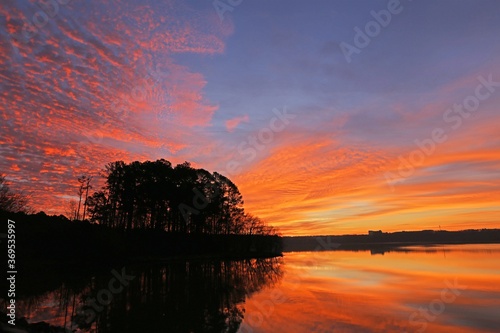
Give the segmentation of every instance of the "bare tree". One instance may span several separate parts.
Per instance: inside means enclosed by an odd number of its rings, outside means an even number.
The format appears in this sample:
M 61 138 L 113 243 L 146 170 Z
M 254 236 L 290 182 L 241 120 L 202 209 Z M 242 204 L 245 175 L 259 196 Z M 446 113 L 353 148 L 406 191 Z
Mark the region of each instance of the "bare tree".
M 88 195 L 88 190 L 90 186 L 90 181 L 91 181 L 93 177 L 91 176 L 82 175 L 82 176 L 78 178 L 78 181 L 80 185 L 77 194 L 79 195 L 79 199 L 76 217 L 77 220 L 81 219 L 80 218 L 80 210 L 83 193 L 86 193 L 84 205 L 83 219 L 85 219 L 86 206 L 86 202 Z
M 27 196 L 21 193 L 16 193 L 10 190 L 9 186 L 7 185 L 6 180 L 4 175 L 0 175 L 0 210 L 3 210 L 11 212 L 17 212 L 32 213 L 31 209 L 28 205 L 29 200 Z
M 67 209 L 65 213 L 66 213 L 66 215 L 70 220 L 74 220 L 76 219 L 77 209 L 77 204 L 76 200 L 71 199 L 68 203 Z
M 84 186 L 81 176 L 80 178 L 79 176 L 78 181 L 80 182 L 80 186 L 77 193 L 79 195 L 79 199 L 77 211 L 76 215 L 75 220 L 79 220 L 80 209 L 82 197 L 84 190 L 83 188 Z
M 86 191 L 84 205 L 83 217 L 82 220 L 85 220 L 86 213 L 86 209 L 88 204 L 88 197 L 89 189 L 93 187 L 90 184 L 91 181 L 93 177 L 92 176 L 88 176 L 86 179 L 85 188 Z

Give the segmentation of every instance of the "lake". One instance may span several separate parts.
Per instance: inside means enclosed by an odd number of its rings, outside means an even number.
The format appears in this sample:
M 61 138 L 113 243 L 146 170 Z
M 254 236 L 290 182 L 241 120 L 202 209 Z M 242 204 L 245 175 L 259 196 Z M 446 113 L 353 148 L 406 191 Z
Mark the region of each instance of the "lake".
M 284 276 L 280 285 L 269 290 L 264 290 L 253 296 L 246 302 L 246 317 L 239 332 L 418 332 L 500 332 L 500 245 L 465 245 L 420 247 L 409 247 L 398 251 L 372 255 L 370 251 L 351 252 L 347 251 L 307 252 L 286 253 L 284 257 Z
M 386 252 L 354 251 L 290 252 L 279 258 L 226 261 L 202 259 L 182 260 L 107 269 L 91 274 L 58 274 L 40 271 L 37 276 L 20 278 L 17 299 L 18 329 L 35 322 L 40 333 L 49 326 L 70 328 L 77 332 L 237 332 L 241 333 L 282 332 L 498 332 L 500 325 L 500 244 L 490 245 L 414 246 Z M 27 322 L 19 319 L 26 316 Z

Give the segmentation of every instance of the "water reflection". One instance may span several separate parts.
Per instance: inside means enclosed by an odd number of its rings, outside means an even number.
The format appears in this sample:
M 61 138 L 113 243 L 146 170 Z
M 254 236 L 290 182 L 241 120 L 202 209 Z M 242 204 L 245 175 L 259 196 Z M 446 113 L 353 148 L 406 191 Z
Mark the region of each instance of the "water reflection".
M 466 245 L 426 247 L 413 247 L 404 251 L 391 251 L 381 255 L 373 255 L 368 251 L 346 251 L 285 253 L 285 274 L 281 284 L 271 291 L 254 294 L 246 303 L 246 315 L 238 333 L 291 332 L 297 333 L 358 332 L 429 332 L 469 333 L 476 332 L 497 332 L 500 325 L 500 245 Z M 269 307 L 272 292 L 281 294 L 278 304 L 274 302 L 275 306 Z
M 48 332 L 50 323 L 52 331 L 57 331 L 57 327 L 66 327 L 67 331 L 106 333 L 115 332 L 237 332 L 243 318 L 245 298 L 264 288 L 273 286 L 282 276 L 282 258 L 269 258 L 234 261 L 204 260 L 177 261 L 159 265 L 146 265 L 142 267 L 125 268 L 91 277 L 83 287 L 81 283 L 71 286 L 64 282 L 58 289 L 40 296 L 25 297 L 18 300 L 18 314 L 27 316 L 30 323 L 44 321 L 49 324 L 37 324 L 37 331 L 42 332 L 44 325 Z M 20 320 L 17 328 L 22 328 L 23 324 Z
M 120 291 L 121 281 L 109 270 L 80 281 L 68 277 L 49 292 L 41 293 L 40 286 L 54 278 L 46 279 L 38 275 L 39 281 L 32 281 L 31 290 L 20 281 L 19 290 L 32 292 L 27 296 L 19 296 L 19 314 L 27 316 L 30 323 L 45 321 L 54 326 L 70 328 L 73 320 L 75 332 L 194 332 L 227 332 L 250 333 L 285 332 L 297 333 L 364 332 L 440 332 L 448 333 L 497 332 L 500 325 L 500 245 L 466 245 L 405 248 L 374 255 L 369 251 L 346 251 L 285 253 L 284 258 L 236 261 L 196 260 L 171 262 L 167 264 L 138 267 L 126 267 L 125 276 L 134 276 L 132 280 L 122 279 L 129 284 Z M 55 328 L 39 324 L 33 332 L 56 332 Z M 89 324 L 85 321 L 92 317 L 94 311 L 96 320 Z M 117 273 L 123 278 L 121 268 L 117 267 Z M 102 311 L 94 310 L 102 305 Z

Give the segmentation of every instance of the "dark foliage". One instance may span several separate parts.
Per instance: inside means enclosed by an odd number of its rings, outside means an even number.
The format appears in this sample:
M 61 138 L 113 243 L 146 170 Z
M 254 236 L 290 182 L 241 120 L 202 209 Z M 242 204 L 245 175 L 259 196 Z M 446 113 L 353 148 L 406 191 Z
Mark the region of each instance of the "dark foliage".
M 0 219 L 6 221 L 10 219 L 15 221 L 16 235 L 16 260 L 23 263 L 23 268 L 35 270 L 49 268 L 54 270 L 58 266 L 66 266 L 81 267 L 85 269 L 92 267 L 107 267 L 112 264 L 154 260 L 182 255 L 200 255 L 235 258 L 244 258 L 266 256 L 272 256 L 281 254 L 281 238 L 274 235 L 225 235 L 191 234 L 167 232 L 162 230 L 136 229 L 125 232 L 121 230 L 84 221 L 70 221 L 64 216 L 49 216 L 42 212 L 30 215 L 22 213 L 12 213 L 0 212 Z M 1 232 L 6 232 L 4 223 Z
M 9 212 L 30 212 L 31 210 L 28 205 L 28 198 L 25 194 L 13 192 L 7 184 L 5 177 L 6 176 L 0 175 L 0 209 Z
M 52 270 L 41 270 L 38 275 L 22 276 L 27 279 L 25 284 L 38 286 L 37 292 L 31 292 L 18 296 L 17 303 L 29 313 L 37 308 L 42 301 L 47 299 L 47 295 L 53 295 L 56 301 L 51 310 L 65 318 L 58 327 L 42 322 L 28 324 L 25 318 L 16 318 L 16 328 L 30 332 L 67 332 L 79 330 L 102 333 L 163 332 L 224 332 L 229 333 L 238 331 L 245 314 L 245 300 L 254 293 L 277 284 L 283 275 L 282 257 L 238 260 L 196 259 L 185 260 L 179 259 L 154 264 L 129 266 L 125 267 L 126 274 L 132 277 L 122 291 L 112 295 L 112 302 L 108 305 L 102 305 L 102 311 L 94 311 L 90 299 L 98 299 L 102 290 L 109 290 L 110 282 L 114 276 L 108 268 L 97 273 L 83 272 L 79 274 L 50 276 L 50 280 L 56 283 L 50 286 L 44 284 L 46 274 L 52 274 Z M 0 311 L 0 327 L 8 327 L 6 315 Z M 114 267 L 119 273 L 123 270 L 118 267 Z M 0 300 L 0 304 L 5 308 L 5 303 Z
M 169 161 L 162 159 L 156 161 L 134 162 L 127 164 L 122 161 L 110 163 L 106 166 L 104 174 L 106 181 L 105 187 L 88 198 L 86 203 L 91 221 L 106 226 L 122 230 L 143 229 L 164 230 L 168 232 L 183 234 L 203 234 L 218 235 L 241 234 L 275 234 L 273 228 L 266 226 L 260 219 L 244 213 L 242 196 L 235 184 L 226 177 L 216 172 L 211 173 L 203 169 L 195 169 L 187 162 L 173 167 Z

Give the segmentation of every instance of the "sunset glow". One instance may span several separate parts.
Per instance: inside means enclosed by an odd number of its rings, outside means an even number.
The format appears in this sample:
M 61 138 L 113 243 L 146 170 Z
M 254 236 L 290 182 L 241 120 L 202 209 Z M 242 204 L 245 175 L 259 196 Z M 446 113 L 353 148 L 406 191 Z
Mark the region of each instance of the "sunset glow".
M 29 194 L 33 209 L 51 214 L 65 214 L 70 199 L 77 199 L 78 175 L 87 174 L 99 179 L 93 189 L 103 186 L 99 173 L 108 162 L 165 159 L 175 164 L 189 161 L 196 167 L 224 174 L 236 184 L 243 195 L 246 210 L 278 228 L 283 235 L 313 235 L 363 233 L 373 230 L 391 231 L 433 229 L 450 230 L 500 228 L 500 9 L 499 1 L 424 2 L 401 0 L 387 23 L 360 48 L 356 27 L 363 29 L 382 11 L 391 8 L 388 1 L 264 1 L 243 1 L 223 11 L 210 1 L 153 0 L 59 1 L 57 7 L 43 8 L 28 0 L 6 0 L 0 6 L 0 174 L 5 174 L 11 188 Z M 341 44 L 354 46 L 358 51 L 347 55 Z M 469 284 L 480 283 L 480 276 L 468 279 Z
M 258 333 L 280 331 L 297 333 L 314 331 L 371 332 L 492 332 L 496 329 L 495 316 L 496 297 L 500 292 L 498 286 L 490 281 L 500 273 L 497 262 L 498 248 L 493 249 L 484 260 L 478 261 L 478 253 L 482 253 L 480 246 L 468 245 L 463 247 L 469 251 L 451 251 L 446 247 L 408 253 L 391 253 L 375 256 L 360 252 L 313 253 L 309 252 L 290 253 L 284 257 L 288 260 L 286 281 L 273 289 L 264 291 L 254 296 L 246 305 L 245 323 L 241 332 L 253 332 Z M 439 316 L 429 315 L 442 298 L 446 311 Z M 466 273 L 462 267 L 470 267 Z M 484 298 L 477 297 L 483 294 L 488 296 Z

